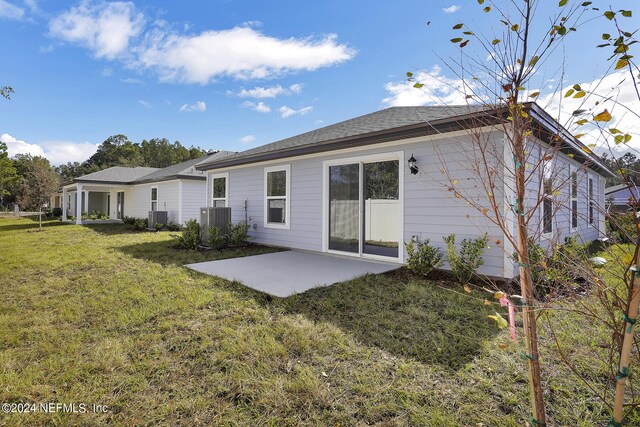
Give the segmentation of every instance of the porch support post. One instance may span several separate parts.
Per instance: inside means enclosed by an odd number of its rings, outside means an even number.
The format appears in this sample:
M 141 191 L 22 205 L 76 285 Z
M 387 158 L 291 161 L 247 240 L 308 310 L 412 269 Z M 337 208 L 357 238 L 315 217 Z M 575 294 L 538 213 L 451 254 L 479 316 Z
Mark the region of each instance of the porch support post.
M 89 192 L 90 191 L 86 190 L 84 192 L 84 199 L 85 203 L 84 204 L 84 208 L 83 212 L 87 214 L 90 213 L 88 203 L 89 205 Z
M 61 205 L 62 211 L 62 219 L 63 221 L 67 221 L 67 193 L 65 188 L 63 186 L 62 197 Z
M 76 187 L 76 224 L 81 225 L 82 223 L 82 184 L 78 183 Z

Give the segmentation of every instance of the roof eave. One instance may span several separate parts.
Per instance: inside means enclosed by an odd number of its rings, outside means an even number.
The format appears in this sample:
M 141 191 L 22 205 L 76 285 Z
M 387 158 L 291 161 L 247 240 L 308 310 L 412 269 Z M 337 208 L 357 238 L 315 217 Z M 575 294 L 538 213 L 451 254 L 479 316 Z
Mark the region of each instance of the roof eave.
M 397 140 L 449 132 L 469 128 L 466 123 L 482 116 L 488 122 L 484 125 L 496 124 L 499 120 L 496 115 L 487 115 L 487 111 L 482 111 L 429 122 L 421 123 L 353 136 L 329 140 L 318 143 L 267 152 L 245 157 L 206 163 L 195 166 L 197 170 L 210 170 L 255 163 L 264 161 L 281 159 L 303 155 L 319 153 Z

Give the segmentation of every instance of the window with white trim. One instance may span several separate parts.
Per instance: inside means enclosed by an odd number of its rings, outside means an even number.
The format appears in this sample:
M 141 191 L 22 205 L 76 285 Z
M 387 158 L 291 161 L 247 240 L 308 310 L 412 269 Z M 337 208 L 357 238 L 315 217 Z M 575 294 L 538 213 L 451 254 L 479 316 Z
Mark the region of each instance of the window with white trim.
M 158 188 L 156 187 L 151 187 L 151 211 L 157 211 L 158 197 Z
M 577 200 L 578 188 L 578 174 L 574 169 L 571 173 L 570 206 L 571 204 L 571 227 L 576 230 L 578 226 L 578 204 Z
M 223 175 L 215 175 L 211 176 L 211 207 L 227 207 L 228 176 L 227 173 Z
M 593 179 L 589 177 L 588 184 L 588 201 L 589 205 L 588 210 L 588 216 L 589 224 L 594 224 L 594 192 Z
M 553 164 L 550 160 L 543 163 L 543 191 L 542 214 L 542 233 L 547 234 L 553 232 L 553 195 L 554 191 L 553 184 L 554 186 L 553 175 Z
M 289 228 L 290 208 L 290 165 L 285 165 L 265 168 L 265 216 L 264 221 L 265 227 L 278 228 Z

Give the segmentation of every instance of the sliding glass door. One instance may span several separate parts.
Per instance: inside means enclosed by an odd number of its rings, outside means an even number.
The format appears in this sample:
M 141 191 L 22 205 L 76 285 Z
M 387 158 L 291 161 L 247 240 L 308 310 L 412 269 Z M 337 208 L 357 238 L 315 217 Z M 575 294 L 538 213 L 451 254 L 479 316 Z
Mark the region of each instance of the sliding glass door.
M 329 249 L 346 252 L 359 253 L 360 249 L 359 245 L 360 237 L 359 227 L 360 223 L 360 165 L 356 163 L 329 167 Z
M 363 167 L 364 182 L 363 189 L 364 196 L 363 217 L 363 253 L 398 258 L 398 238 L 399 232 L 398 227 L 400 220 L 399 191 L 399 160 L 365 163 Z
M 400 190 L 400 176 L 399 160 L 378 161 L 349 163 L 328 166 L 328 187 L 328 250 L 357 254 L 398 258 L 401 221 Z

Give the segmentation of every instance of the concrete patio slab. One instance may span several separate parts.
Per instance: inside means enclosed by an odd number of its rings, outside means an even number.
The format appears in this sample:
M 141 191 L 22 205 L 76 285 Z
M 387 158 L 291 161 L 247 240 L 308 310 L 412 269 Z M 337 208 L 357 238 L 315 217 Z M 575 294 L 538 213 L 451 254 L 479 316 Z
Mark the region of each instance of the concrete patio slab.
M 332 255 L 297 251 L 286 251 L 245 257 L 191 264 L 185 266 L 189 268 L 207 274 L 238 281 L 251 288 L 278 297 L 285 297 L 304 292 L 315 287 L 326 286 L 336 283 L 346 281 L 369 273 L 377 274 L 401 268 L 399 264 L 337 256 Z

